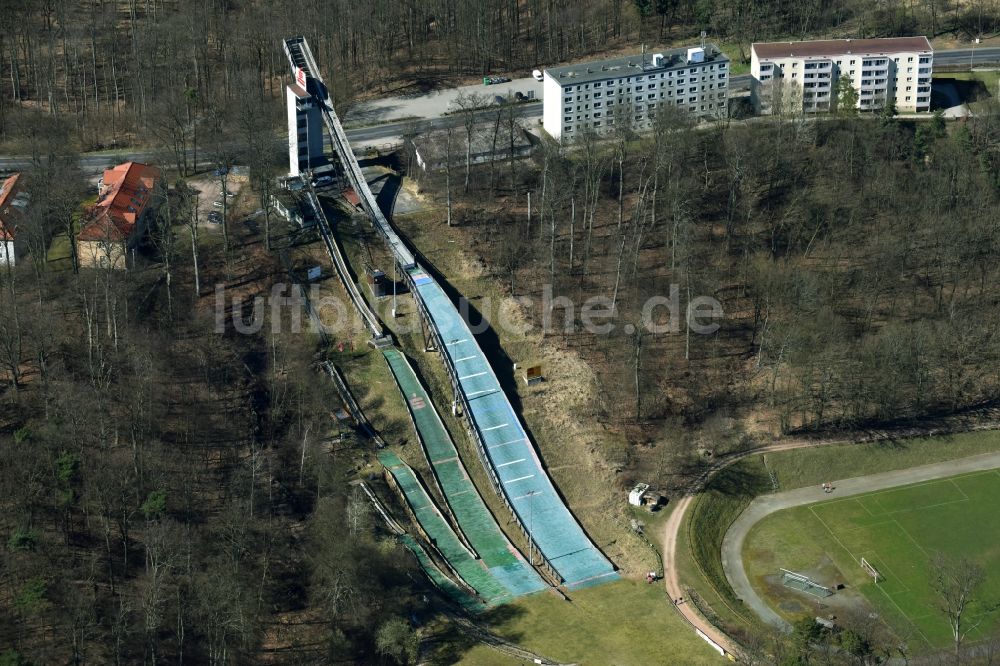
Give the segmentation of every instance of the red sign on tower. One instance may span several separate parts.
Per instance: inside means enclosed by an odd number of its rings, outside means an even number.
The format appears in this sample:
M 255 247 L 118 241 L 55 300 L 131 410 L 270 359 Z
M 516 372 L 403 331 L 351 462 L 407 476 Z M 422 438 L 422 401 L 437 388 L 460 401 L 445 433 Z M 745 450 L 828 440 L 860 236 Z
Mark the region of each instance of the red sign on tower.
M 295 74 L 295 78 L 296 84 L 304 90 L 308 89 L 307 88 L 305 71 L 302 68 L 296 67 Z

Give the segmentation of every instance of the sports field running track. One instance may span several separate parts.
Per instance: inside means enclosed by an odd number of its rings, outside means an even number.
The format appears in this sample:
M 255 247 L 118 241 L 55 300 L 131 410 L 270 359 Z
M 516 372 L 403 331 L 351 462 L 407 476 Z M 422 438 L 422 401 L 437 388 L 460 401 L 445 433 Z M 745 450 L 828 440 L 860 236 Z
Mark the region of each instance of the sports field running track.
M 786 509 L 829 500 L 830 496 L 817 487 L 809 487 L 756 497 L 727 530 L 722 546 L 722 562 L 726 577 L 735 594 L 765 622 L 782 630 L 791 631 L 791 625 L 773 610 L 757 593 L 751 584 L 743 564 L 743 549 L 748 534 L 756 524 L 772 513 Z M 865 494 L 881 490 L 955 476 L 960 474 L 1000 468 L 1000 453 L 989 453 L 976 456 L 837 481 L 834 482 L 836 499 Z

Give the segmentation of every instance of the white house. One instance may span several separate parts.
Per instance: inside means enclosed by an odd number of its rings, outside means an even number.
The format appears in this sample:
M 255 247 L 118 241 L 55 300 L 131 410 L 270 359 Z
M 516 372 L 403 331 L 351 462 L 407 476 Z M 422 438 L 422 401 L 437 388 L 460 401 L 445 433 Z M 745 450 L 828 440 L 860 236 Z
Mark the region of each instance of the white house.
M 510 134 L 501 129 L 495 138 L 491 131 L 475 132 L 472 136 L 472 145 L 469 157 L 472 164 L 488 163 L 493 159 L 501 163 L 511 158 L 512 150 L 514 159 L 529 157 L 537 139 L 524 130 L 517 131 L 512 142 Z M 424 171 L 440 171 L 445 169 L 448 158 L 447 136 L 443 131 L 422 134 L 410 140 L 417 164 Z M 465 164 L 467 149 L 465 131 L 456 131 L 452 133 L 451 158 L 453 168 Z
M 283 218 L 300 228 L 313 227 L 317 222 L 314 212 L 311 207 L 305 200 L 305 194 L 301 189 L 297 191 L 284 190 L 272 194 L 270 200 L 271 207 Z
M 0 265 L 15 265 L 18 258 L 24 255 L 24 234 L 19 232 L 19 226 L 23 224 L 30 201 L 30 194 L 23 189 L 24 181 L 20 173 L 15 173 L 3 181 L 0 187 Z
M 892 99 L 898 112 L 926 112 L 930 109 L 933 50 L 927 38 L 923 36 L 873 39 L 845 39 L 791 42 L 753 43 L 751 51 L 752 96 L 755 108 L 760 113 L 772 113 L 776 104 L 783 104 L 789 111 L 822 112 L 831 110 L 839 78 L 848 77 L 858 97 L 857 108 L 864 110 L 882 109 Z
M 726 117 L 729 65 L 729 60 L 715 45 L 709 44 L 704 47 L 680 48 L 546 69 L 543 75 L 544 100 L 543 127 L 555 139 L 571 139 L 587 128 L 602 133 L 613 130 L 616 119 L 629 121 L 636 130 L 649 129 L 658 107 L 675 106 L 703 118 Z
M 642 506 L 642 499 L 645 494 L 650 488 L 649 484 L 643 483 L 639 483 L 630 491 L 628 500 L 630 505 L 638 507 Z

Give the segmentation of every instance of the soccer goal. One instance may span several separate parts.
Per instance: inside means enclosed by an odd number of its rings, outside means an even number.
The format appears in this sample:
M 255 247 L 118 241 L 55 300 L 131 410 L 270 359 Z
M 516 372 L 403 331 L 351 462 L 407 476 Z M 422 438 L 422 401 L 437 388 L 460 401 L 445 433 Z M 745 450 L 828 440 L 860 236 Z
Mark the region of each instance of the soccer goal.
M 798 590 L 817 597 L 823 598 L 831 596 L 834 594 L 833 590 L 818 584 L 807 576 L 782 568 L 780 570 L 782 574 L 782 584 L 787 587 Z
M 876 584 L 882 581 L 883 578 L 877 569 L 868 561 L 862 556 L 860 563 L 863 569 L 871 576 L 872 576 Z

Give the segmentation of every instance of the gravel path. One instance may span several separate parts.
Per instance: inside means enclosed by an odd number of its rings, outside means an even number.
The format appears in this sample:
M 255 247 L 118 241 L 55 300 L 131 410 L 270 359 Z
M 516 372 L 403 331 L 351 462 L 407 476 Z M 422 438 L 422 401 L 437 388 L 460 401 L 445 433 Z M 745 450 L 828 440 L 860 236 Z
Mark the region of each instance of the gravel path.
M 726 533 L 722 546 L 722 563 L 727 579 L 738 597 L 767 623 L 787 631 L 791 629 L 790 624 L 772 610 L 757 594 L 751 585 L 743 565 L 742 552 L 746 536 L 759 521 L 774 512 L 811 503 L 863 494 L 888 488 L 944 478 L 970 472 L 1000 468 L 1000 453 L 990 453 L 960 459 L 833 482 L 834 492 L 828 495 L 820 487 L 814 486 L 757 497 L 741 514 Z
M 800 440 L 780 443 L 750 451 L 740 452 L 717 461 L 694 480 L 683 497 L 679 499 L 663 528 L 662 542 L 662 554 L 664 573 L 664 583 L 670 599 L 683 598 L 687 593 L 679 577 L 676 563 L 677 536 L 692 502 L 708 480 L 719 471 L 747 456 L 809 447 L 843 444 L 841 440 L 818 441 L 804 441 Z M 704 617 L 693 604 L 686 603 L 673 606 L 689 624 L 720 646 L 727 652 L 736 655 L 740 654 L 739 647 L 732 639 Z

